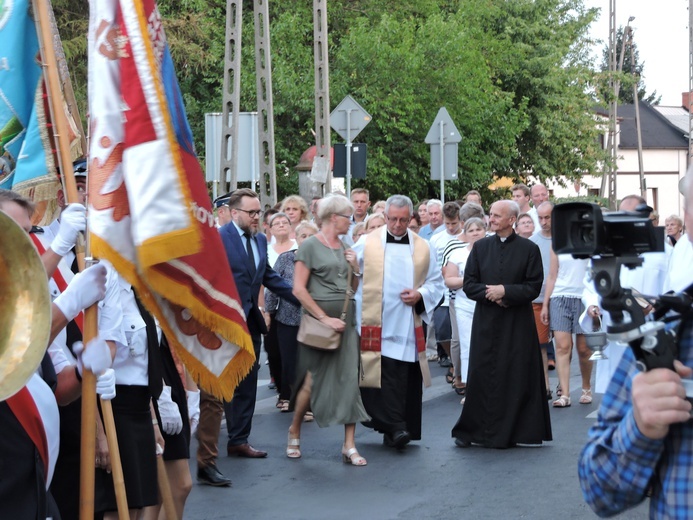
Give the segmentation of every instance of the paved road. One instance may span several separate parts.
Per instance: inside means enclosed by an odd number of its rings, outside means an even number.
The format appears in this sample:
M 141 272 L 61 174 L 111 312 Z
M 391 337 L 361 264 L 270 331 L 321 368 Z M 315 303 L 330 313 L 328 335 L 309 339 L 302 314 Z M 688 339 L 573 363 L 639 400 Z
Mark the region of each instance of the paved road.
M 269 451 L 268 459 L 251 460 L 225 457 L 226 432 L 223 428 L 220 443 L 223 453 L 218 462 L 219 469 L 234 482 L 232 488 L 213 488 L 195 484 L 186 507 L 185 520 L 240 519 L 327 519 L 336 520 L 375 519 L 562 519 L 584 519 L 597 518 L 583 501 L 577 477 L 576 461 L 589 427 L 594 420 L 599 400 L 590 405 L 578 405 L 580 383 L 576 361 L 572 367 L 573 407 L 551 410 L 554 441 L 539 447 L 493 450 L 455 447 L 449 433 L 460 413 L 459 399 L 444 381 L 445 370 L 431 363 L 434 385 L 424 392 L 423 439 L 399 453 L 382 445 L 382 435 L 357 425 L 357 447 L 368 460 L 367 467 L 352 467 L 341 462 L 340 451 L 343 434 L 342 427 L 319 428 L 315 423 L 305 425 L 302 434 L 302 459 L 292 461 L 284 456 L 290 415 L 276 411 L 274 394 L 266 388 L 268 381 L 267 367 L 263 365 L 260 375 L 257 409 L 251 437 L 253 446 Z M 616 518 L 622 519 L 640 519 L 648 517 L 646 504 Z M 194 481 L 196 467 L 194 457 L 196 446 L 193 440 L 191 466 Z M 555 375 L 551 377 L 552 389 L 558 384 Z

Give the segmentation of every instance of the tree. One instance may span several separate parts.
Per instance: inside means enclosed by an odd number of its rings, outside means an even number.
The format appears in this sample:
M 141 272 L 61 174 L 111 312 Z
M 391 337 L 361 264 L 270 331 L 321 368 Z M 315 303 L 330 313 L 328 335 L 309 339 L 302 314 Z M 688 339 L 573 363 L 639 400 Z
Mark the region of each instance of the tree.
M 594 80 L 594 74 L 590 68 L 588 28 L 596 16 L 596 9 L 586 9 L 582 0 L 517 0 L 511 1 L 486 0 L 463 2 L 459 13 L 476 32 L 484 47 L 494 83 L 514 97 L 514 106 L 521 110 L 528 124 L 516 139 L 517 154 L 508 168 L 498 172 L 520 180 L 530 175 L 543 180 L 574 179 L 586 174 L 598 174 L 597 165 L 605 156 L 598 144 L 598 134 L 592 110 L 593 101 L 588 92 Z
M 594 75 L 590 69 L 587 30 L 597 11 L 584 8 L 583 0 L 332 0 L 328 3 L 331 103 L 333 107 L 347 94 L 352 94 L 374 117 L 358 138 L 369 145 L 368 178 L 353 185 L 368 187 L 376 199 L 399 191 L 415 199 L 440 195 L 438 182 L 429 180 L 429 148 L 422 142 L 440 106 L 446 106 L 463 137 L 459 147 L 459 180 L 446 183 L 446 199 L 457 198 L 472 188 L 484 191 L 495 176 L 507 175 L 521 181 L 532 175 L 542 180 L 593 174 L 602 156 L 592 112 Z M 312 6 L 303 0 L 276 0 L 269 5 L 272 56 L 278 196 L 282 197 L 298 190 L 295 166 L 302 152 L 314 143 L 313 56 Z M 222 111 L 225 0 L 158 0 L 198 151 L 203 156 L 204 112 Z M 81 104 L 86 105 L 86 7 L 82 0 L 53 0 Z M 251 0 L 243 3 L 244 18 L 240 110 L 256 110 Z
M 626 42 L 623 60 L 622 74 L 619 75 L 621 83 L 619 91 L 619 104 L 631 104 L 634 102 L 633 89 L 633 82 L 637 80 L 638 88 L 638 99 L 647 103 L 656 105 L 660 103 L 662 97 L 657 94 L 656 90 L 647 95 L 646 87 L 643 78 L 644 74 L 644 63 L 640 63 L 639 53 L 634 36 L 635 30 L 629 26 Z M 616 33 L 616 59 L 617 67 L 621 59 L 621 53 L 623 49 L 624 27 L 620 26 Z M 603 49 L 602 54 L 601 72 L 608 73 L 610 69 L 609 65 L 610 59 L 609 46 L 607 42 Z M 603 99 L 608 99 L 609 95 L 606 91 L 609 87 L 605 84 L 599 88 Z

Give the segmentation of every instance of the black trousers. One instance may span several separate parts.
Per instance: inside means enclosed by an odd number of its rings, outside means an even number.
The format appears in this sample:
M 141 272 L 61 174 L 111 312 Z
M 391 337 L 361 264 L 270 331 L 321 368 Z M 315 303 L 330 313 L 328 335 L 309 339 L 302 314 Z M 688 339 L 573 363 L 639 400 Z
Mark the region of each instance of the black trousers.
M 298 326 L 290 326 L 275 321 L 279 340 L 279 349 L 281 356 L 281 364 L 282 368 L 281 377 L 281 386 L 277 385 L 280 391 L 279 398 L 283 400 L 290 400 L 293 394 L 296 376 L 296 364 L 298 352 L 298 344 L 297 340 Z
M 278 331 L 278 324 L 275 319 L 275 313 L 272 313 L 268 333 L 264 338 L 264 347 L 266 352 L 269 365 L 270 376 L 274 379 L 277 389 L 280 389 L 282 385 L 282 359 L 280 351 Z
M 228 437 L 228 446 L 234 446 L 247 443 L 251 430 L 256 400 L 258 374 L 259 366 L 258 362 L 262 340 L 260 334 L 251 333 L 252 340 L 256 357 L 256 361 L 248 375 L 242 380 L 236 388 L 232 402 L 224 403 L 224 409 L 227 423 Z
M 419 364 L 415 362 L 404 362 L 383 356 L 381 361 L 382 371 L 380 389 L 368 388 L 361 388 L 362 399 L 367 412 L 372 418 L 371 424 L 378 432 L 391 434 L 397 431 L 404 430 L 409 432 L 413 440 L 419 440 L 421 436 L 422 394 L 422 378 Z

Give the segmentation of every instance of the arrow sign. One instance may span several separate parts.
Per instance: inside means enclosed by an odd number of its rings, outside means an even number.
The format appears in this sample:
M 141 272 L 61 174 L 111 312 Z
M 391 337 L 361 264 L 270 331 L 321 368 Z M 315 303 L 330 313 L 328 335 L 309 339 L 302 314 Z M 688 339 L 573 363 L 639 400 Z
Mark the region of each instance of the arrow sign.
M 425 139 L 425 144 L 440 144 L 441 138 L 440 134 L 441 122 L 443 125 L 444 130 L 443 137 L 443 143 L 448 144 L 457 143 L 461 142 L 462 138 L 460 134 L 445 107 L 441 107 Z

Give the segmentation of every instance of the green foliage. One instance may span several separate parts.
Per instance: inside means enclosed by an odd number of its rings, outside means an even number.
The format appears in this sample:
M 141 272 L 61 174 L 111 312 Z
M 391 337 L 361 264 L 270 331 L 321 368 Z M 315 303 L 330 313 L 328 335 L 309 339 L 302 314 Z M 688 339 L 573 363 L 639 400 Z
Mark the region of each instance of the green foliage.
M 613 75 L 620 81 L 619 98 L 619 104 L 632 104 L 634 100 L 634 85 L 637 81 L 637 96 L 639 100 L 656 105 L 660 102 L 661 96 L 657 94 L 656 90 L 648 94 L 643 80 L 644 64 L 640 62 L 639 53 L 634 39 L 636 31 L 630 27 L 624 48 L 624 27 L 617 28 L 616 37 L 616 59 L 617 67 L 621 60 L 621 55 L 623 50 L 622 70 Z M 609 88 L 609 46 L 607 42 L 602 51 L 601 73 L 599 84 L 599 91 L 601 98 L 610 101 L 613 97 L 613 93 Z
M 332 108 L 347 94 L 354 96 L 374 118 L 356 140 L 368 143 L 368 178 L 352 185 L 370 188 L 373 201 L 399 191 L 417 199 L 439 196 L 439 182 L 429 180 L 430 147 L 422 142 L 441 105 L 446 107 L 464 138 L 459 145 L 459 180 L 446 183 L 446 199 L 459 198 L 470 189 L 477 189 L 490 199 L 486 186 L 501 175 L 524 181 L 529 175 L 544 180 L 566 176 L 570 179 L 595 172 L 603 153 L 599 146 L 592 106 L 596 79 L 588 64 L 588 28 L 596 12 L 585 8 L 582 0 L 332 0 L 328 3 L 331 101 Z M 286 0 L 269 2 L 270 16 L 277 181 L 280 197 L 299 191 L 295 167 L 302 152 L 314 143 L 313 13 L 311 1 Z M 158 0 L 198 151 L 203 156 L 204 112 L 222 111 L 226 4 L 225 0 Z M 54 6 L 83 115 L 86 111 L 86 54 L 87 4 L 81 0 L 54 0 Z M 256 95 L 252 0 L 243 2 L 241 110 L 256 111 Z
M 581 202 L 594 203 L 604 208 L 608 208 L 608 198 L 601 197 L 594 195 L 587 195 L 583 196 L 577 196 L 556 198 L 552 200 L 555 204 L 559 204 L 571 202 Z

